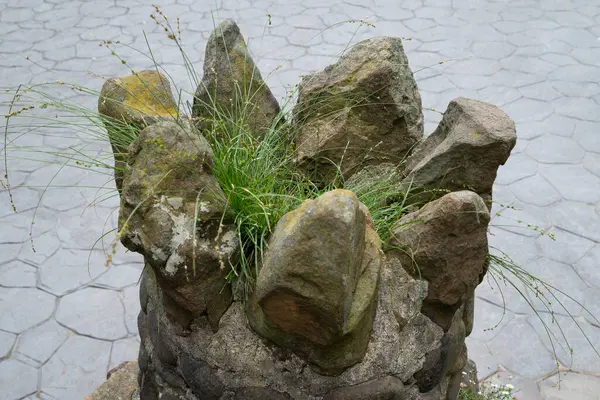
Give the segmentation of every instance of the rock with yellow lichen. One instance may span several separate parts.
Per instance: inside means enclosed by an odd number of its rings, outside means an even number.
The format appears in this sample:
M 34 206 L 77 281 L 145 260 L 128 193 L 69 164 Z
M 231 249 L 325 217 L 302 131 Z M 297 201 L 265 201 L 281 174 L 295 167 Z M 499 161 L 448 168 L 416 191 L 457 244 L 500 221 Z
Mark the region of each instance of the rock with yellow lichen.
M 225 122 L 237 128 L 246 129 L 254 136 L 258 138 L 263 137 L 269 128 L 281 118 L 279 104 L 262 78 L 261 74 L 249 53 L 245 42 L 236 23 L 229 19 L 222 22 L 212 33 L 206 46 L 203 78 L 196 91 L 194 100 L 192 116 L 196 119 L 201 130 L 209 130 L 215 127 L 214 121 L 218 119 L 220 127 Z
M 230 265 L 235 264 L 239 246 L 235 228 L 224 214 L 226 199 L 211 171 L 213 156 L 211 147 L 191 123 L 183 120 L 178 123 L 167 121 L 158 122 L 143 129 L 130 147 L 123 182 L 119 220 L 120 239 L 127 248 L 144 255 L 147 265 L 152 268 L 162 292 L 166 312 L 183 326 L 187 326 L 193 319 L 203 314 L 214 327 L 231 302 L 231 290 L 224 280 Z
M 108 79 L 102 87 L 98 103 L 98 110 L 107 129 L 115 160 L 115 178 L 117 189 L 121 190 L 124 165 L 127 156 L 126 148 L 143 128 L 162 119 L 175 119 L 178 115 L 177 105 L 171 91 L 168 79 L 157 71 L 145 70 L 120 78 Z

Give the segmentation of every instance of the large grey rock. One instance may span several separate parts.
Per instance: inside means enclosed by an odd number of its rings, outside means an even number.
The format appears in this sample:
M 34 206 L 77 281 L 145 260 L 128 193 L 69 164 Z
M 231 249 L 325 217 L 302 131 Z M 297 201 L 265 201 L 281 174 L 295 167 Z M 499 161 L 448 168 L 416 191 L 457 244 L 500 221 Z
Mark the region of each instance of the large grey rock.
M 276 228 L 270 241 L 264 264 L 258 275 L 254 296 L 257 304 L 249 308 L 251 325 L 263 336 L 306 357 L 325 372 L 338 372 L 360 360 L 366 349 L 373 321 L 382 256 L 379 237 L 371 227 L 366 225 L 367 217 L 354 192 L 338 189 L 324 194 L 315 200 L 308 200 L 299 207 L 283 216 Z
M 115 179 L 117 188 L 121 191 L 124 170 L 127 157 L 127 148 L 135 138 L 141 129 L 161 119 L 170 118 L 175 119 L 178 114 L 177 105 L 171 91 L 169 80 L 156 70 L 145 70 L 120 78 L 113 78 L 106 81 L 102 88 L 98 103 L 98 109 L 108 133 L 115 160 Z
M 348 178 L 364 165 L 387 163 L 399 164 L 423 136 L 423 120 L 421 98 L 411 71 L 400 38 L 381 37 L 363 41 L 357 44 L 335 64 L 322 71 L 304 77 L 300 85 L 298 103 L 293 110 L 299 127 L 295 137 L 298 161 L 302 168 L 324 183 L 329 183 L 335 178 L 339 167 L 344 178 Z
M 211 171 L 212 161 L 212 150 L 206 141 L 190 123 L 179 123 L 169 122 L 158 122 L 141 131 L 135 142 L 130 146 L 128 162 L 124 177 L 119 220 L 119 236 L 126 247 L 144 255 L 146 262 L 156 274 L 156 282 L 164 291 L 163 299 L 171 316 L 185 325 L 200 314 L 207 313 L 212 325 L 216 323 L 231 301 L 231 291 L 224 279 L 231 265 L 235 265 L 239 244 L 235 228 L 225 214 L 225 197 Z
M 259 137 L 264 136 L 268 129 L 276 123 L 280 117 L 280 110 L 277 101 L 266 84 L 248 51 L 246 44 L 238 26 L 233 20 L 227 19 L 214 29 L 207 42 L 204 60 L 204 76 L 195 93 L 192 113 L 202 130 L 209 130 L 224 123 L 227 125 L 249 130 L 252 136 Z M 214 124 L 214 120 L 219 120 L 219 124 Z
M 496 177 L 498 167 L 506 162 L 516 142 L 515 124 L 504 112 L 495 106 L 482 102 L 465 98 L 458 98 L 451 101 L 437 129 L 421 143 L 407 161 L 405 168 L 405 187 L 411 186 L 415 193 L 425 190 L 419 197 L 412 197 L 413 201 L 434 199 L 449 191 L 470 190 L 480 194 L 489 204 L 493 184 Z
M 449 326 L 455 311 L 466 301 L 469 294 L 479 283 L 488 249 L 487 230 L 490 217 L 484 202 L 477 194 L 467 191 L 461 191 L 448 194 L 439 199 L 428 204 L 420 210 L 409 214 L 399 220 L 393 230 L 392 238 L 388 244 L 393 256 L 398 258 L 409 274 L 429 280 L 429 290 L 423 306 L 423 312 L 446 330 Z

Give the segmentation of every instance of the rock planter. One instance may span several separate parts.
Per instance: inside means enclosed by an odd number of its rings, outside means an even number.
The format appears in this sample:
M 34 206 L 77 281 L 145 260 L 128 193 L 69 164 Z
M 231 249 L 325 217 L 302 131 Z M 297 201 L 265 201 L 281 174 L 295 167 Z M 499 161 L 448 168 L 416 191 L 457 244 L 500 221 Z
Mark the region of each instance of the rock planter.
M 309 399 L 374 399 L 455 400 L 467 360 L 465 337 L 472 328 L 473 292 L 485 273 L 491 189 L 498 167 L 506 161 L 516 141 L 514 124 L 498 107 L 465 98 L 452 101 L 437 130 L 424 140 L 420 97 L 399 38 L 376 38 L 359 43 L 336 64 L 303 79 L 294 116 L 299 135 L 295 136 L 298 166 L 317 181 L 331 178 L 331 162 L 348 157 L 341 171 L 345 180 L 367 166 L 390 165 L 404 178 L 400 185 L 413 185 L 426 204 L 398 221 L 391 240 L 384 244 L 375 231 L 369 211 L 350 190 L 336 189 L 306 202 L 284 216 L 274 228 L 254 290 L 247 298 L 225 280 L 226 272 L 240 259 L 240 243 L 227 208 L 227 201 L 211 171 L 213 157 L 211 147 L 202 135 L 212 115 L 205 102 L 208 91 L 215 94 L 215 106 L 227 109 L 234 81 L 256 70 L 235 23 L 227 20 L 216 29 L 207 45 L 205 78 L 197 91 L 193 121 L 156 116 L 134 117 L 144 123 L 128 154 L 121 179 L 120 239 L 126 247 L 143 255 L 146 263 L 140 290 L 141 311 L 138 320 L 141 339 L 137 393 L 142 400 Z M 257 72 L 251 85 L 258 94 L 250 123 L 260 139 L 280 108 Z M 379 103 L 370 98 L 363 108 L 361 99 L 376 92 Z M 306 113 L 309 107 L 319 107 L 323 113 Z M 147 104 L 142 110 L 157 110 Z M 113 106 L 111 116 L 120 114 Z

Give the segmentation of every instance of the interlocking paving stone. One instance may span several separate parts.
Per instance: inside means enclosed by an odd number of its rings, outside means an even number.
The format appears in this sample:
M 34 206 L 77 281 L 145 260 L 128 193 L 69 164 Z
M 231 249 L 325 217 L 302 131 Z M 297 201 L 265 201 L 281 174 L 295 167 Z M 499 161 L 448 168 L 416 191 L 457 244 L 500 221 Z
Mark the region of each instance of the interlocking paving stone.
M 123 303 L 125 307 L 125 319 L 128 331 L 133 334 L 138 334 L 137 319 L 138 315 L 141 309 L 139 297 L 139 287 L 129 287 L 123 290 L 122 297 Z
M 587 323 L 584 318 L 578 317 L 572 318 L 568 316 L 557 315 L 553 317 L 545 312 L 541 316 L 550 332 L 553 339 L 555 353 L 561 364 L 567 368 L 571 368 L 576 371 L 586 372 L 596 374 L 600 373 L 600 358 L 597 354 L 596 351 L 600 352 L 600 327 L 593 326 Z M 546 349 L 552 349 L 548 335 L 540 319 L 534 316 L 529 316 L 528 320 L 537 332 L 538 336 L 545 345 Z M 563 332 L 567 340 L 562 338 Z M 595 352 L 592 346 L 596 349 Z
M 41 369 L 42 374 L 41 389 L 48 394 L 59 399 L 81 399 L 92 393 L 95 388 L 105 381 L 111 346 L 110 342 L 79 336 L 71 336 Z
M 64 296 L 60 301 L 56 315 L 56 320 L 60 323 L 80 334 L 102 339 L 118 339 L 127 335 L 127 330 L 125 326 L 123 315 L 125 311 L 123 306 L 116 291 L 94 288 L 86 288 Z
M 500 167 L 496 181 L 497 184 L 504 185 L 514 183 L 522 179 L 535 175 L 537 171 L 538 163 L 528 155 L 524 154 L 517 154 L 510 157 L 506 164 Z
M 13 359 L 0 362 L 0 388 L 2 388 L 2 398 L 8 400 L 17 400 L 35 392 L 37 388 L 38 374 L 36 368 L 33 367 L 19 361 Z
M 34 267 L 17 260 L 0 266 L 0 286 L 7 287 L 36 287 L 36 277 L 37 269 Z
M 516 197 L 524 203 L 542 207 L 549 205 L 562 199 L 562 197 L 556 189 L 543 177 L 539 174 L 535 174 L 535 175 L 522 179 L 509 185 L 509 189 L 514 193 Z
M 579 315 L 581 312 L 581 304 L 583 304 L 585 293 L 587 286 L 575 271 L 571 265 L 556 262 L 547 258 L 539 258 L 534 261 L 527 264 L 527 271 L 541 280 L 550 284 L 556 289 L 550 289 L 540 284 L 540 296 L 537 296 L 532 302 L 538 311 L 545 312 L 552 310 L 558 314 L 565 314 L 568 312 L 574 315 Z
M 583 165 L 588 171 L 597 176 L 600 176 L 600 154 L 591 153 L 587 153 L 583 161 Z
M 474 323 L 473 330 L 470 337 L 477 340 L 489 342 L 492 339 L 498 335 L 502 328 L 512 321 L 516 317 L 513 313 L 503 307 L 492 304 L 485 301 L 479 301 L 478 308 L 474 314 Z
M 117 366 L 123 362 L 132 360 L 137 359 L 139 350 L 140 343 L 138 339 L 133 337 L 124 339 L 118 340 L 114 342 L 112 347 L 111 354 L 109 369 L 111 369 Z
M 539 171 L 562 195 L 565 199 L 570 200 L 592 203 L 596 202 L 600 195 L 600 178 L 587 170 L 581 165 L 540 165 Z
M 584 305 L 585 309 L 581 311 L 581 315 L 585 318 L 587 322 L 595 326 L 600 327 L 600 289 L 595 287 L 591 287 L 586 290 L 584 298 Z
M 596 244 L 593 248 L 584 255 L 574 266 L 575 269 L 578 273 L 588 284 L 593 285 L 600 290 L 600 245 Z
M 60 250 L 61 243 L 58 237 L 54 232 L 50 231 L 51 232 L 46 232 L 36 236 L 33 240 L 27 240 L 19 251 L 18 259 L 23 262 L 38 266 L 41 264 L 54 254 Z
M 74 290 L 83 285 L 90 283 L 101 274 L 106 272 L 105 261 L 106 256 L 97 250 L 90 253 L 90 250 L 68 250 L 64 249 L 49 258 L 39 267 L 41 287 L 57 295 L 62 295 Z
M 525 316 L 516 316 L 503 327 L 499 333 L 492 340 L 488 342 L 488 347 L 496 360 L 504 367 L 510 371 L 532 379 L 540 378 L 548 374 L 557 369 L 557 366 L 551 354 L 537 338 L 536 331 L 529 325 Z M 509 332 L 516 332 L 526 340 L 515 341 Z
M 466 342 L 468 349 L 468 357 L 476 363 L 477 367 L 478 379 L 484 379 L 493 374 L 498 370 L 498 365 L 493 361 L 493 357 L 488 348 L 485 342 L 469 337 L 467 337 Z
M 13 347 L 14 344 L 16 339 L 16 335 L 8 332 L 2 331 L 0 331 L 0 359 L 1 359 L 7 356 L 10 352 Z
M 541 392 L 544 398 L 552 400 L 596 400 L 600 389 L 600 379 L 594 377 L 572 372 L 567 373 L 560 373 L 560 378 L 558 373 L 548 378 L 541 382 L 540 387 Z
M 124 288 L 124 287 L 137 284 L 139 282 L 143 268 L 143 264 L 138 263 L 136 264 L 132 264 L 112 265 L 109 267 L 107 272 L 97 279 L 94 283 L 94 285 L 118 289 Z
M 68 330 L 60 325 L 55 320 L 49 320 L 43 324 L 27 331 L 20 336 L 16 351 L 28 357 L 41 363 L 45 363 L 61 344 L 63 344 L 70 334 Z
M 530 156 L 542 163 L 580 163 L 585 154 L 584 149 L 577 144 L 577 142 L 572 139 L 560 136 L 550 135 L 545 135 L 533 140 L 528 148 L 527 152 Z
M 594 206 L 578 202 L 570 201 L 560 201 L 562 202 L 552 204 L 549 208 L 549 212 L 553 219 L 555 226 L 598 242 L 600 241 L 600 231 L 596 227 L 600 226 L 600 214 L 596 213 Z
M 555 240 L 550 240 L 546 237 L 541 237 L 536 240 L 540 253 L 549 258 L 556 261 L 568 264 L 573 264 L 579 260 L 594 246 L 594 242 L 581 236 L 570 233 L 557 228 L 552 231 L 555 235 Z M 555 282 L 563 282 L 558 280 Z
M 378 35 L 411 37 L 403 43 L 410 61 L 415 77 L 423 90 L 423 105 L 444 111 L 450 99 L 465 95 L 501 106 L 515 120 L 519 141 L 508 164 L 500 169 L 494 199 L 521 208 L 493 218 L 493 224 L 503 229 L 492 228 L 491 244 L 509 253 L 526 270 L 533 260 L 544 256 L 573 266 L 583 281 L 594 288 L 583 290 L 586 306 L 594 304 L 600 284 L 597 244 L 579 260 L 575 260 L 590 246 L 588 239 L 600 243 L 600 203 L 599 174 L 600 87 L 598 81 L 600 46 L 600 6 L 584 0 L 519 0 L 514 2 L 430 0 L 399 2 L 390 0 L 354 1 L 302 0 L 248 1 L 222 0 L 214 17 L 237 19 L 264 74 L 282 65 L 267 79 L 277 96 L 284 97 L 287 89 L 299 82 L 299 75 L 327 64 L 345 48 L 359 24 L 343 24 L 319 34 L 320 29 L 343 20 L 369 17 L 376 27 L 360 28 L 352 42 Z M 87 253 L 102 232 L 105 221 L 118 202 L 108 202 L 80 214 L 95 197 L 95 190 L 51 190 L 37 212 L 33 235 L 36 252 L 31 249 L 28 233 L 40 192 L 35 187 L 45 186 L 57 168 L 21 159 L 10 165 L 11 179 L 20 214 L 13 214 L 0 188 L 0 286 L 6 281 L 6 266 L 25 261 L 24 273 L 11 266 L 7 280 L 19 286 L 32 286 L 32 268 L 38 268 L 38 289 L 0 288 L 0 296 L 6 297 L 4 290 L 39 292 L 46 305 L 46 289 L 59 295 L 80 291 L 87 285 L 124 289 L 117 293 L 125 307 L 124 317 L 128 332 L 135 334 L 139 302 L 134 277 L 140 257 L 117 253 L 109 270 L 104 267 L 105 255 L 100 251 L 93 252 L 91 278 L 87 271 Z M 87 74 L 89 69 L 106 77 L 128 74 L 128 69 L 96 43 L 103 39 L 114 39 L 146 49 L 141 30 L 145 30 L 157 57 L 168 62 L 165 68 L 186 91 L 191 91 L 171 40 L 147 17 L 153 8 L 128 0 L 101 7 L 85 1 L 10 0 L 0 3 L 0 61 L 0 87 L 66 78 L 99 89 L 104 79 Z M 134 343 L 129 337 L 115 342 L 81 338 L 91 344 L 89 350 L 82 344 L 80 359 L 70 358 L 68 369 L 54 358 L 42 370 L 48 392 L 41 391 L 41 398 L 83 398 L 105 375 L 81 372 L 108 368 L 110 352 L 118 352 L 116 343 Z M 210 4 L 188 0 L 158 1 L 170 18 L 181 16 L 184 41 L 195 67 L 200 69 L 205 43 L 213 23 Z M 103 185 L 95 174 L 80 170 L 58 174 L 53 184 Z M 23 337 L 51 324 L 41 320 L 30 326 L 22 320 L 40 313 L 36 308 L 27 318 L 0 311 L 0 327 L 17 323 L 29 329 Z M 582 393 L 543 391 L 545 398 L 586 399 L 600 391 L 594 384 L 581 383 Z M 46 148 L 63 151 L 86 141 L 45 135 L 42 142 Z M 501 305 L 499 294 L 483 286 L 478 289 L 477 318 L 489 308 L 484 299 Z M 557 230 L 556 243 L 515 222 L 514 218 Z M 506 308 L 512 313 L 532 313 L 510 288 Z M 124 51 L 127 61 L 137 70 L 153 66 L 145 57 Z M 485 347 L 479 346 L 481 357 L 471 354 L 483 365 L 500 363 Z M 441 116 L 426 110 L 426 132 L 433 132 Z M 505 329 L 501 336 L 520 345 L 525 336 Z M 35 360 L 13 350 L 10 360 L 35 365 Z M 524 360 L 513 373 L 525 375 L 530 369 Z M 96 99 L 77 97 L 92 109 Z M 39 144 L 34 136 L 22 138 L 25 144 Z M 72 371 L 76 379 L 64 378 L 62 368 Z M 44 66 L 38 67 L 25 60 L 26 54 Z M 102 368 L 87 355 L 97 352 Z M 112 217 L 104 231 L 117 227 Z M 272 14 L 272 25 L 267 26 L 266 12 Z M 36 295 L 18 303 L 35 303 Z M 580 352 L 589 348 L 576 340 Z M 312 32 L 318 36 L 306 46 Z M 113 237 L 103 242 L 109 249 Z M 498 315 L 493 308 L 489 320 Z
M 51 316 L 55 307 L 55 297 L 47 293 L 31 288 L 0 288 L 0 321 L 2 321 L 2 329 L 14 333 L 20 333 L 45 320 Z

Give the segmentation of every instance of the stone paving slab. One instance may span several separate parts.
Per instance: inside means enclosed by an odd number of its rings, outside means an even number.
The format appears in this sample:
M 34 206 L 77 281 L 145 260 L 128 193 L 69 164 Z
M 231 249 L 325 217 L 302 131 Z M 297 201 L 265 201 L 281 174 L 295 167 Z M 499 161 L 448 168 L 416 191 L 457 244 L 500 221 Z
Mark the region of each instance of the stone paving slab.
M 521 209 L 507 210 L 492 220 L 490 245 L 509 253 L 516 262 L 564 289 L 596 314 L 600 314 L 600 164 L 600 5 L 591 0 L 362 0 L 221 0 L 215 1 L 155 0 L 172 20 L 180 16 L 184 47 L 195 68 L 201 70 L 204 45 L 215 20 L 232 17 L 238 22 L 266 79 L 283 103 L 291 104 L 286 92 L 299 82 L 299 75 L 329 65 L 349 44 L 378 35 L 401 36 L 421 90 L 428 134 L 434 129 L 449 101 L 458 96 L 471 97 L 501 106 L 516 122 L 519 140 L 508 163 L 500 169 L 494 193 L 496 201 Z M 36 211 L 41 194 L 59 168 L 24 159 L 11 159 L 10 172 L 18 214 L 13 213 L 6 191 L 0 188 L 0 385 L 3 398 L 81 399 L 102 382 L 109 368 L 122 360 L 136 357 L 138 297 L 137 280 L 142 267 L 140 256 L 118 250 L 109 269 L 102 248 L 110 248 L 112 236 L 89 251 L 99 235 L 115 227 L 115 197 L 85 209 L 101 194 L 115 190 L 110 177 L 71 167 L 55 177 L 54 185 L 79 185 L 75 188 L 49 188 Z M 97 43 L 101 40 L 117 40 L 144 50 L 144 30 L 157 58 L 182 89 L 184 103 L 191 100 L 191 87 L 174 44 L 148 17 L 153 8 L 142 0 L 95 2 L 80 0 L 0 0 L 0 87 L 61 79 L 100 89 L 105 77 L 129 74 L 128 65 L 138 70 L 152 67 L 151 59 L 120 47 L 126 66 Z M 526 399 L 597 399 L 600 392 L 600 363 L 559 304 L 555 311 L 573 338 L 575 365 L 589 375 L 568 374 L 558 390 L 551 348 L 530 308 L 509 283 L 490 288 L 490 278 L 477 291 L 475 330 L 468 342 L 471 357 L 480 364 L 480 377 L 492 376 L 499 367 L 509 371 Z M 86 144 L 97 151 L 108 148 L 106 143 L 91 143 L 81 135 L 69 138 L 64 135 L 29 135 L 18 142 L 63 151 L 71 146 Z M 596 343 L 600 341 L 600 323 L 573 305 L 576 320 Z M 556 242 L 526 227 L 527 223 L 556 232 Z M 96 100 L 58 88 L 83 104 L 94 109 Z M 324 29 L 346 19 L 366 19 L 373 27 L 354 22 Z M 0 97 L 0 113 L 7 113 L 6 97 Z M 36 251 L 32 251 L 29 234 L 34 213 L 33 243 Z M 561 362 L 566 362 L 564 353 L 558 353 Z M 494 213 L 503 208 L 495 203 Z

